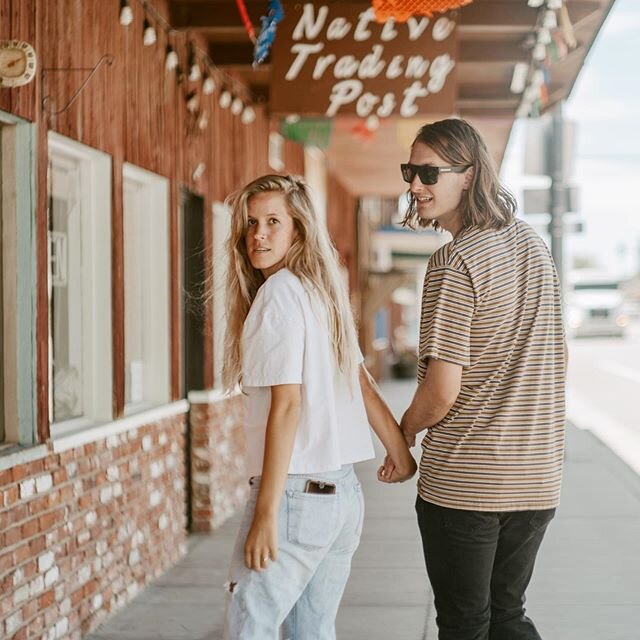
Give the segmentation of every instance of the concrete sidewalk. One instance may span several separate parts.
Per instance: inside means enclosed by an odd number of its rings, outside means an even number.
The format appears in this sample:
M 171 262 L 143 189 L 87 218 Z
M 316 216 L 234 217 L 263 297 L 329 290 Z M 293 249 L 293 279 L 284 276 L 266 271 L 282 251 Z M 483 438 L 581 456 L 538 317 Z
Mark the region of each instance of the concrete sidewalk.
M 566 466 L 561 507 L 545 538 L 529 592 L 527 609 L 545 640 L 640 640 L 640 479 L 591 434 L 570 426 L 568 430 Z M 367 503 L 367 512 L 361 545 L 355 557 L 352 573 L 338 617 L 337 634 L 339 640 L 433 640 L 437 638 L 432 600 L 425 573 L 414 510 L 415 482 L 391 486 L 379 484 L 375 478 L 376 462 L 358 465 L 358 474 L 363 485 Z M 192 535 L 188 554 L 177 566 L 139 595 L 132 603 L 93 633 L 89 640 L 215 640 L 222 637 L 223 588 L 238 522 L 236 517 L 213 535 Z M 390 382 L 382 388 L 397 415 L 408 404 L 415 385 L 411 382 Z

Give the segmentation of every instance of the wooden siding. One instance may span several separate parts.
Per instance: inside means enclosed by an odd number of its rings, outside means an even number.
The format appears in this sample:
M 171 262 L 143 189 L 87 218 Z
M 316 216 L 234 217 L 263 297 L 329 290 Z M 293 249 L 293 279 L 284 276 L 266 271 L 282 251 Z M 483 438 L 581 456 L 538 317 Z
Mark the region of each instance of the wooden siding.
M 358 294 L 359 285 L 358 278 L 357 237 L 357 198 L 350 194 L 337 178 L 333 175 L 329 174 L 327 182 L 327 224 L 329 232 L 340 255 L 343 263 L 349 273 L 349 287 L 352 297 Z
M 149 48 L 142 45 L 143 11 L 138 3 L 132 3 L 134 22 L 126 28 L 118 24 L 119 0 L 0 0 L 0 37 L 27 40 L 35 46 L 40 70 L 34 82 L 24 88 L 0 89 L 0 109 L 35 122 L 38 128 L 37 189 L 38 300 L 37 343 L 39 438 L 48 438 L 48 308 L 46 278 L 47 268 L 47 134 L 51 130 L 111 155 L 113 164 L 112 246 L 113 318 L 114 414 L 121 415 L 124 404 L 124 279 L 122 169 L 126 161 L 170 179 L 171 368 L 171 389 L 173 399 L 182 396 L 180 379 L 179 196 L 181 185 L 205 197 L 207 263 L 211 263 L 211 205 L 253 178 L 268 171 L 268 136 L 270 127 L 265 107 L 256 106 L 257 119 L 249 126 L 218 105 L 220 78 L 216 78 L 218 87 L 213 96 L 201 96 L 202 106 L 209 113 L 209 126 L 201 132 L 186 108 L 186 92 L 200 85 L 186 81 L 179 86 L 174 73 L 166 73 L 164 63 L 167 35 L 158 28 L 158 42 Z M 52 68 L 92 68 L 106 53 L 114 56 L 113 66 L 102 66 L 67 111 L 56 116 L 45 113 L 41 107 L 43 90 L 49 97 L 50 110 L 62 109 L 89 74 L 85 71 L 46 71 Z M 285 170 L 304 174 L 303 147 L 289 141 L 285 145 Z M 178 34 L 172 42 L 184 69 L 187 56 L 185 34 Z M 208 385 L 212 383 L 212 341 L 207 341 L 206 365 Z M 162 16 L 169 16 L 166 0 L 155 0 L 151 3 Z M 196 182 L 191 178 L 198 164 L 205 163 L 206 170 Z M 206 327 L 212 331 L 211 309 L 206 310 Z M 205 42 L 195 42 L 204 51 Z

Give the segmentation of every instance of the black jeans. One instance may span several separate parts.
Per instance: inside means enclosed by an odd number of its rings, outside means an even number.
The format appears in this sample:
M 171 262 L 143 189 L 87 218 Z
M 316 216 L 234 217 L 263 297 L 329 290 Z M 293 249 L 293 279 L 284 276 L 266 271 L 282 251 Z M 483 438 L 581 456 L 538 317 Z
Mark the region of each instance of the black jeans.
M 524 613 L 525 591 L 532 575 L 536 556 L 548 524 L 555 514 L 555 509 L 517 512 L 491 512 L 469 511 L 441 507 L 425 501 L 418 495 L 416 506 L 427 571 L 433 591 L 439 631 L 439 640 L 542 640 L 535 626 Z

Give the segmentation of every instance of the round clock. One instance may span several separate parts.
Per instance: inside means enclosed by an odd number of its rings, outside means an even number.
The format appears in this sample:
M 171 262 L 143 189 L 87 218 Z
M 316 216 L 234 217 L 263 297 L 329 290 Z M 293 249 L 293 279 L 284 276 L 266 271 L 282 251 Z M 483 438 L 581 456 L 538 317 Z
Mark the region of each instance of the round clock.
M 0 40 L 0 87 L 18 87 L 27 84 L 35 77 L 36 67 L 36 55 L 32 46 L 26 42 L 14 40 Z

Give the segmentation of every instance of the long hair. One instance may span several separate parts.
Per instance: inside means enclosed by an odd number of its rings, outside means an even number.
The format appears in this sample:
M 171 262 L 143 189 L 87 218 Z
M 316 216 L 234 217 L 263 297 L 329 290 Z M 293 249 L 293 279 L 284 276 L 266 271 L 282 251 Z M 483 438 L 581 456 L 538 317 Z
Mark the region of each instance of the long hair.
M 419 142 L 428 146 L 451 165 L 469 166 L 473 168 L 473 176 L 469 189 L 463 191 L 460 206 L 462 229 L 473 227 L 499 229 L 509 224 L 515 216 L 517 205 L 515 198 L 500 182 L 492 160 L 484 141 L 476 129 L 463 119 L 452 118 L 425 125 L 419 131 L 411 147 Z M 417 211 L 417 202 L 410 190 L 407 194 L 409 206 L 401 225 L 416 228 L 416 226 L 440 228 L 439 222 L 420 218 Z
M 325 225 L 320 222 L 310 197 L 307 186 L 301 178 L 294 176 L 266 175 L 253 181 L 226 200 L 232 211 L 230 236 L 227 242 L 229 261 L 227 279 L 227 321 L 223 365 L 223 384 L 227 390 L 233 387 L 241 380 L 241 341 L 242 329 L 252 303 L 265 279 L 260 270 L 253 268 L 248 257 L 245 241 L 248 224 L 248 209 L 251 198 L 260 193 L 277 192 L 283 195 L 296 232 L 292 244 L 285 257 L 284 266 L 299 278 L 306 290 L 318 294 L 326 309 L 331 342 L 338 366 L 350 379 L 354 369 L 357 340 L 352 312 L 346 288 L 340 272 L 340 258 L 330 239 Z

